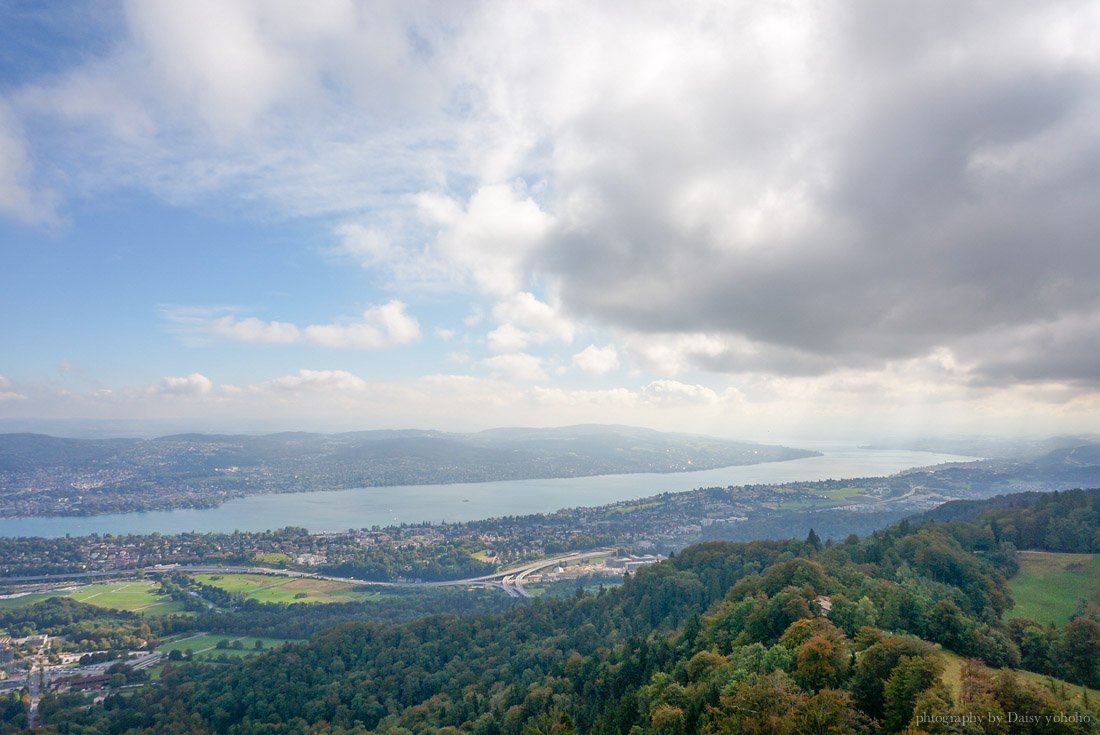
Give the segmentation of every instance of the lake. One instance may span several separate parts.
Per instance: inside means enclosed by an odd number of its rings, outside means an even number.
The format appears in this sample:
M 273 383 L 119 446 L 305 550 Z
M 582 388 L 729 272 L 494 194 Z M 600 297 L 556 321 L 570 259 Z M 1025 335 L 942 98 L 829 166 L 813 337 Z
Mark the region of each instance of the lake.
M 823 456 L 779 462 L 680 473 L 607 475 L 593 477 L 384 487 L 312 492 L 256 495 L 233 499 L 216 508 L 142 512 L 81 517 L 0 518 L 0 536 L 52 536 L 103 534 L 258 531 L 295 525 L 316 532 L 420 522 L 458 522 L 504 516 L 549 512 L 569 507 L 595 506 L 668 492 L 687 491 L 703 487 L 884 476 L 909 468 L 950 462 L 971 461 L 973 457 L 902 450 L 872 450 L 846 445 L 799 442 L 791 445 L 823 452 Z

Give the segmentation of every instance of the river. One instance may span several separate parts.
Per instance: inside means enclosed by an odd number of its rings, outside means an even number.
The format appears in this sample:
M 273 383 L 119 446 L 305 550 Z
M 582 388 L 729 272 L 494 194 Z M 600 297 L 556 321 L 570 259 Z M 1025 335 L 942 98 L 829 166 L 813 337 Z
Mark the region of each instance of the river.
M 703 487 L 883 476 L 914 467 L 975 459 L 956 455 L 900 450 L 872 450 L 834 443 L 795 442 L 789 445 L 821 451 L 824 456 L 778 462 L 679 473 L 606 475 L 592 477 L 366 488 L 311 492 L 256 495 L 233 499 L 216 508 L 141 512 L 83 517 L 0 518 L 0 536 L 32 536 L 53 537 L 104 534 L 258 531 L 296 525 L 317 532 L 421 522 L 458 522 L 504 516 L 549 512 L 569 507 L 594 506 L 672 491 L 685 491 Z

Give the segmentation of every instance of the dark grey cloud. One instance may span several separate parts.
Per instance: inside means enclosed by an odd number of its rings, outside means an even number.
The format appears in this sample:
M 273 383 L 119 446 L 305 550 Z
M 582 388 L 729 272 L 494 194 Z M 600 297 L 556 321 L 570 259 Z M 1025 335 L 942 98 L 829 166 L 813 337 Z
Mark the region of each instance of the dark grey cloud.
M 1070 384 L 1097 386 L 1100 381 L 1100 314 L 1071 314 L 1054 321 L 1034 323 L 980 336 L 973 343 L 960 345 L 958 351 L 964 358 L 980 360 L 980 369 L 973 377 L 973 382 L 978 385 L 1000 384 L 1007 382 L 1034 383 L 1056 378 Z
M 721 59 L 700 68 L 670 62 L 663 76 L 621 80 L 628 93 L 610 92 L 559 131 L 556 181 L 558 228 L 533 266 L 559 282 L 564 304 L 573 314 L 638 332 L 701 332 L 749 339 L 757 350 L 694 356 L 699 367 L 732 372 L 763 369 L 799 375 L 919 356 L 946 347 L 973 367 L 976 379 L 991 381 L 1072 380 L 1100 384 L 1087 354 L 1098 345 L 1100 256 L 1100 126 L 1100 58 L 1072 35 L 1074 16 L 1085 4 L 866 3 L 830 10 L 806 23 L 810 30 L 792 41 L 777 31 L 772 49 L 765 31 L 737 17 L 724 19 Z M 1054 348 L 1042 335 L 1050 323 L 1060 328 Z

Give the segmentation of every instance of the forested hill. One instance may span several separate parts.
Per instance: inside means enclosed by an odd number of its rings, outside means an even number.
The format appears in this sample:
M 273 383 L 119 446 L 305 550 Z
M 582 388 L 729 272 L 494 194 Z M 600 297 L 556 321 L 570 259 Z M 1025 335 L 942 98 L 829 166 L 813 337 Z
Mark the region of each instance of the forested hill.
M 1100 553 L 1100 489 L 1043 493 L 1029 492 L 1001 496 L 979 501 L 962 500 L 946 503 L 917 517 L 916 521 L 969 521 L 999 541 L 1007 541 L 1022 549 L 1078 553 Z
M 1096 687 L 1100 682 L 1100 623 L 1091 609 L 1060 629 L 1001 617 L 1012 603 L 1005 579 L 1015 568 L 1014 544 L 996 535 L 985 522 L 900 523 L 866 538 L 823 544 L 813 532 L 806 540 L 708 543 L 687 548 L 669 561 L 645 568 L 619 588 L 562 600 L 541 600 L 496 616 L 436 616 L 397 626 L 350 622 L 241 664 L 216 669 L 187 664 L 165 669 L 159 686 L 114 696 L 90 710 L 44 699 L 41 709 L 56 732 L 153 733 L 480 733 L 496 735 L 587 733 L 631 735 L 702 733 L 756 734 L 946 732 L 1097 733 L 1097 701 L 1064 684 L 1035 685 L 1020 675 L 985 667 L 1022 667 Z M 1010 713 L 1036 719 L 1011 726 L 959 729 L 962 718 L 983 714 L 1007 723 Z
M 0 434 L 0 516 L 89 514 L 190 506 L 214 506 L 235 495 L 356 487 L 588 476 L 602 474 L 697 470 L 816 456 L 818 452 L 619 426 L 579 426 L 554 429 L 501 429 L 473 434 L 453 434 L 431 431 L 373 431 L 336 434 L 284 433 L 259 436 L 186 434 L 150 439 L 67 439 L 34 434 Z
M 1045 492 L 1075 488 L 1100 486 L 1100 443 L 1086 443 L 1060 447 L 1036 456 L 1029 454 L 1012 458 L 989 459 L 965 463 L 954 463 L 928 468 L 917 468 L 898 474 L 912 482 L 919 482 L 931 488 L 941 488 L 957 497 L 985 497 L 1029 491 Z

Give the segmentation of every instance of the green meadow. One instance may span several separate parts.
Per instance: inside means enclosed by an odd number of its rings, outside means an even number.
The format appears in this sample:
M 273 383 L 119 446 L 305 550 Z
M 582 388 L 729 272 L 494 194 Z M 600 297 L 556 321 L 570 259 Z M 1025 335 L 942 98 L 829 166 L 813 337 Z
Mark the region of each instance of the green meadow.
M 191 651 L 195 661 L 209 660 L 224 654 L 235 657 L 251 655 L 275 648 L 290 641 L 284 639 L 268 638 L 259 638 L 252 636 L 239 636 L 220 634 L 199 633 L 180 637 L 167 641 L 156 649 L 166 654 L 174 650 L 182 652 Z M 235 641 L 240 641 L 240 647 L 228 647 Z M 260 650 L 256 648 L 256 641 L 261 641 L 263 646 Z M 218 644 L 224 641 L 227 647 L 218 649 Z
M 1016 604 L 1005 615 L 1009 618 L 1028 618 L 1043 624 L 1064 624 L 1077 609 L 1081 599 L 1097 599 L 1100 595 L 1100 555 L 1055 553 L 1031 551 L 1021 551 L 1019 555 L 1020 571 L 1008 581 Z
M 68 597 L 74 600 L 99 607 L 140 613 L 152 616 L 185 611 L 183 604 L 159 593 L 157 583 L 145 580 L 130 580 L 125 581 L 84 585 L 31 594 L 0 600 L 0 607 L 12 608 L 28 606 L 45 599 L 53 597 Z
M 256 574 L 224 574 L 196 574 L 192 577 L 201 583 L 220 588 L 228 592 L 240 594 L 246 598 L 269 603 L 322 603 L 360 601 L 380 598 L 385 594 L 369 587 L 325 580 Z

